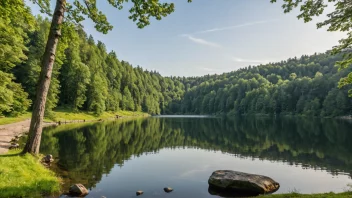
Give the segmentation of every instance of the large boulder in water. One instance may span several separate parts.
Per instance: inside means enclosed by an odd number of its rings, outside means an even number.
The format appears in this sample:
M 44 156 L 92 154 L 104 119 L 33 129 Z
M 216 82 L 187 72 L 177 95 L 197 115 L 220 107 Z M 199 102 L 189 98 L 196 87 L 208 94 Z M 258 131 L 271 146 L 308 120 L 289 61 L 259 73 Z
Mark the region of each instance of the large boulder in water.
M 278 190 L 280 186 L 279 183 L 268 177 L 264 176 L 228 170 L 218 170 L 213 172 L 208 181 L 210 188 L 215 189 L 218 191 L 231 191 L 244 193 L 255 194 L 263 194 L 272 193 Z

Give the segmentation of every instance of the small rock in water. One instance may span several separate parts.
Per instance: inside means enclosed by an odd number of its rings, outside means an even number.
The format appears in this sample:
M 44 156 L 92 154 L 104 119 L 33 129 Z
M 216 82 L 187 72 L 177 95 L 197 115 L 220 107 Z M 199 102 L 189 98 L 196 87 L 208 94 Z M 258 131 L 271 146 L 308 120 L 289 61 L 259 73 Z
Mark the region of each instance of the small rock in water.
M 50 155 L 46 155 L 43 159 L 44 162 L 46 163 L 50 163 L 54 161 L 53 156 L 49 154 Z
M 136 192 L 137 197 L 138 196 L 143 194 L 144 192 L 140 190 Z
M 100 197 L 103 198 L 107 198 L 104 196 Z
M 75 184 L 71 186 L 69 190 L 70 195 L 77 196 L 83 196 L 88 195 L 88 190 L 81 184 Z
M 165 192 L 169 193 L 173 191 L 173 188 L 167 187 L 165 187 L 164 190 Z

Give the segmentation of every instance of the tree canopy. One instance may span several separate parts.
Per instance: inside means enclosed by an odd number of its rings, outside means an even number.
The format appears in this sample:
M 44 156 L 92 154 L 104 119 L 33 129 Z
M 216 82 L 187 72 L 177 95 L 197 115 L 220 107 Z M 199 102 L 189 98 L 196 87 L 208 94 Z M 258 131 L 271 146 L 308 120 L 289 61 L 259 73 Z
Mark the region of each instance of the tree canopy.
M 174 12 L 175 7 L 174 3 L 161 2 L 158 0 L 106 0 L 110 5 L 120 10 L 122 10 L 127 3 L 131 2 L 132 6 L 129 10 L 130 14 L 128 18 L 135 22 L 138 28 L 142 28 L 150 24 L 150 18 L 155 18 L 156 20 L 160 20 L 173 12 Z M 89 0 L 81 1 L 77 0 L 73 0 L 66 3 L 66 14 L 67 12 L 66 20 L 78 24 L 87 18 L 91 19 L 95 24 L 96 30 L 103 33 L 107 33 L 108 31 L 112 30 L 113 26 L 109 23 L 107 17 L 103 12 L 99 10 L 97 4 L 98 0 Z M 52 15 L 52 11 L 50 9 L 50 0 L 29 0 L 36 4 L 40 7 L 40 11 L 49 15 L 50 16 Z M 192 2 L 192 0 L 187 0 L 188 2 Z

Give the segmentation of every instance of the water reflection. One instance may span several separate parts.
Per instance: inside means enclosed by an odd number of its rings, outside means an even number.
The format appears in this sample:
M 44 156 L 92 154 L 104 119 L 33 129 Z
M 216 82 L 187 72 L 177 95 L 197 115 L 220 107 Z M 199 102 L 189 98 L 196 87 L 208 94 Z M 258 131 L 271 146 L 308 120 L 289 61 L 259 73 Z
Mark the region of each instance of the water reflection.
M 211 151 L 221 151 L 242 158 L 256 158 L 274 161 L 282 161 L 294 165 L 300 164 L 305 169 L 325 169 L 332 175 L 346 174 L 351 178 L 352 168 L 352 145 L 350 141 L 352 137 L 351 128 L 352 124 L 343 120 L 299 119 L 238 118 L 234 119 L 202 118 L 148 118 L 126 121 L 106 122 L 82 125 L 67 125 L 59 127 L 45 129 L 41 147 L 41 153 L 50 153 L 59 159 L 54 168 L 63 178 L 67 186 L 73 183 L 82 183 L 91 189 L 112 171 L 115 165 L 123 167 L 126 162 L 134 156 L 147 155 L 157 153 L 163 148 L 199 148 Z M 63 189 L 69 189 L 66 185 Z

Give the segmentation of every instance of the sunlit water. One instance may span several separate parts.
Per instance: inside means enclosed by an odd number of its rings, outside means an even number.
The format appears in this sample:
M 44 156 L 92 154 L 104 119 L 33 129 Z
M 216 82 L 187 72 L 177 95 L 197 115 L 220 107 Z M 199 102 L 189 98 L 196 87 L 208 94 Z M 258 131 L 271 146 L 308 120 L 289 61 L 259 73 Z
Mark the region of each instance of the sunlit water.
M 196 198 L 207 197 L 217 197 L 208 192 L 208 179 L 212 172 L 219 169 L 226 169 L 265 175 L 270 177 L 279 182 L 281 186 L 277 193 L 283 193 L 297 191 L 301 193 L 333 192 L 341 192 L 348 189 L 348 184 L 352 183 L 351 177 L 352 165 L 352 145 L 349 141 L 352 139 L 351 122 L 339 120 L 273 119 L 261 118 L 233 119 L 235 120 L 204 117 L 200 118 L 192 117 L 183 118 L 179 117 L 152 117 L 152 118 L 80 125 L 69 125 L 53 128 L 49 128 L 44 131 L 41 152 L 53 154 L 57 159 L 57 164 L 51 168 L 64 178 L 63 190 L 67 190 L 72 183 L 83 183 L 90 191 L 89 197 L 135 197 L 136 190 L 144 190 L 143 197 L 166 197 L 175 198 L 192 197 Z M 169 186 L 175 190 L 167 195 L 162 189 Z

